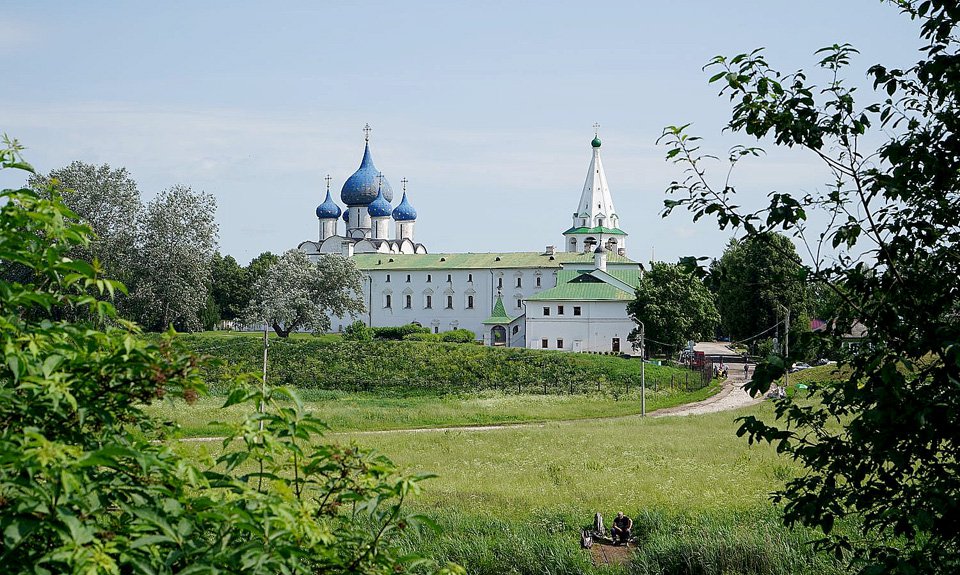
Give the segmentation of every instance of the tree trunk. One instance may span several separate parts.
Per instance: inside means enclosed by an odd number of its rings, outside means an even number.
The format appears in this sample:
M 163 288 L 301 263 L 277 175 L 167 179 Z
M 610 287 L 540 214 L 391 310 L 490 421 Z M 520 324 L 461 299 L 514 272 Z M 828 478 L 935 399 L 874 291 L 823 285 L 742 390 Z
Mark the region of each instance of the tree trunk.
M 276 333 L 280 338 L 287 338 L 291 330 L 289 329 L 284 329 L 278 322 L 273 322 L 272 327 Z

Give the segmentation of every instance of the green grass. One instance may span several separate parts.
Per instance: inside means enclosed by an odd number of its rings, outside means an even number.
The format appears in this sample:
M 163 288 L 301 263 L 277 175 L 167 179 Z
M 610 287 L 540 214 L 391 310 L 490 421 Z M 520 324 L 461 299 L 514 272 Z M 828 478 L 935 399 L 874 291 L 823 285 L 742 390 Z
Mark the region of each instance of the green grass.
M 811 530 L 783 528 L 778 511 L 769 503 L 768 495 L 801 470 L 766 445 L 751 446 L 735 435 L 737 416 L 751 413 L 770 418 L 774 406 L 768 402 L 741 411 L 687 417 L 637 418 L 549 423 L 541 426 L 481 431 L 394 432 L 383 434 L 340 434 L 327 437 L 327 441 L 350 442 L 388 454 L 406 472 L 434 472 L 440 476 L 426 483 L 424 492 L 411 502 L 407 510 L 426 513 L 440 524 L 441 533 L 407 532 L 401 541 L 409 550 L 462 564 L 473 574 L 530 573 L 620 573 L 712 575 L 832 575 L 844 572 L 841 564 L 815 553 L 804 543 L 819 536 Z M 618 509 L 634 518 L 640 545 L 629 566 L 623 569 L 595 568 L 588 553 L 579 548 L 579 533 L 599 510 L 609 522 Z M 199 457 L 219 450 L 219 443 L 181 444 L 177 448 Z
M 439 395 L 431 393 L 381 394 L 318 390 L 303 390 L 299 392 L 309 409 L 319 414 L 335 432 L 508 424 L 621 416 L 641 413 L 639 389 L 633 388 L 629 394 L 529 395 L 489 391 L 471 394 L 453 394 Z M 224 399 L 220 397 L 204 397 L 190 406 L 181 400 L 161 402 L 147 407 L 148 412 L 162 419 L 178 422 L 182 437 L 220 436 L 226 433 L 229 425 L 241 421 L 245 415 L 245 405 L 221 409 Z M 647 393 L 647 407 L 649 411 L 705 399 L 718 391 L 717 385 L 694 391 L 668 390 Z

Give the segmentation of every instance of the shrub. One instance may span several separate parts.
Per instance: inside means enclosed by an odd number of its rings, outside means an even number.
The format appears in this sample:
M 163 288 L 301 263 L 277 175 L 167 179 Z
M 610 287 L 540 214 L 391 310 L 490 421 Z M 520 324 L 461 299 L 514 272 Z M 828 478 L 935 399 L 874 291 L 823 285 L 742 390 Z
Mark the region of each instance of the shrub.
M 471 343 L 476 340 L 476 335 L 472 331 L 464 329 L 457 329 L 448 331 L 441 334 L 441 341 L 451 343 Z
M 412 323 L 400 326 L 376 327 L 371 328 L 374 338 L 382 340 L 403 340 L 407 335 L 420 334 L 430 334 L 430 329 Z
M 371 341 L 373 338 L 373 331 L 369 328 L 360 320 L 356 320 L 345 328 L 343 334 L 343 339 L 349 341 L 362 341 L 360 342 Z
M 403 336 L 403 341 L 431 342 L 437 342 L 441 341 L 441 334 L 430 333 L 428 329 L 426 332 L 408 334 Z

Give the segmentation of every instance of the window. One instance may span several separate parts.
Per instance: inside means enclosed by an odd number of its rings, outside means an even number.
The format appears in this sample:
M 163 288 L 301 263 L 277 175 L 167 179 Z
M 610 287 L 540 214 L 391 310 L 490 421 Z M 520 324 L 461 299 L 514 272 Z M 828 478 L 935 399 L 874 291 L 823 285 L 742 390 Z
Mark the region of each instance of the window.
M 386 277 L 385 282 L 390 284 L 391 278 L 390 274 L 386 274 Z
M 516 302 L 516 306 L 517 308 L 521 308 L 522 306 L 522 300 L 521 298 L 517 298 Z
M 405 303 L 404 308 L 409 310 L 412 306 L 412 296 L 410 295 L 405 295 Z
M 543 349 L 547 349 L 548 347 L 548 339 L 544 338 L 541 341 L 541 345 Z
M 468 296 L 467 297 L 467 309 L 473 309 L 474 307 L 474 296 L 470 295 Z
M 425 309 L 432 309 L 432 297 L 431 295 L 427 295 L 425 301 Z
M 432 276 L 431 274 L 427 274 L 426 280 L 428 284 L 429 283 L 432 282 Z
M 452 275 L 448 273 L 446 282 L 452 282 Z
M 439 333 L 439 328 L 438 326 L 434 326 L 433 330 L 435 334 Z
M 446 309 L 453 309 L 453 297 L 452 295 L 448 295 L 447 297 L 446 295 Z
M 550 308 L 548 307 L 543 307 L 543 316 L 550 316 Z
M 516 287 L 522 287 L 522 279 L 521 277 L 517 277 L 516 280 Z
M 498 279 L 497 286 L 498 288 L 502 288 L 503 286 L 503 278 L 501 277 L 499 278 Z
M 519 326 L 517 326 L 515 325 L 512 330 L 512 334 L 515 335 L 519 332 Z
M 385 302 L 384 307 L 387 308 L 391 308 L 392 306 L 392 297 L 390 294 L 386 294 L 388 295 L 385 295 Z
M 562 305 L 558 305 L 557 311 L 557 315 L 564 315 L 564 306 Z
M 563 349 L 563 345 L 564 341 L 563 339 L 557 339 L 557 349 Z
M 574 306 L 573 309 L 573 315 L 576 316 L 581 316 L 581 307 L 579 306 Z
M 411 281 L 411 276 L 412 275 L 408 274 L 406 276 L 406 283 L 410 283 Z
M 471 272 L 469 275 L 468 273 L 468 282 L 472 282 L 473 280 L 473 276 Z
M 536 285 L 537 288 L 541 287 L 541 277 L 539 276 L 537 276 L 535 281 Z

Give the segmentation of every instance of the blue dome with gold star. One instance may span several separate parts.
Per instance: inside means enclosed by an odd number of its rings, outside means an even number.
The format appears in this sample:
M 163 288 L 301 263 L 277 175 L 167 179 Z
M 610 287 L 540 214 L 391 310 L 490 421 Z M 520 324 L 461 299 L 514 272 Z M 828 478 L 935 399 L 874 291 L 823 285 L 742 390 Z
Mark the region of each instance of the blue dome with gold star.
M 392 189 L 386 178 L 378 178 L 381 174 L 374 165 L 368 141 L 365 145 L 364 154 L 359 169 L 347 179 L 341 190 L 341 201 L 348 206 L 361 206 L 368 205 L 376 199 L 378 191 L 382 191 L 384 197 L 387 202 L 392 201 L 393 195 Z
M 393 210 L 392 214 L 394 221 L 414 221 L 417 217 L 417 213 L 413 206 L 409 202 L 407 198 L 406 192 L 404 192 L 402 199 L 399 205 Z
M 370 203 L 367 209 L 368 213 L 371 217 L 381 217 L 390 216 L 393 208 L 389 201 L 386 200 L 384 195 L 381 190 L 376 197 L 373 202 Z
M 340 217 L 342 212 L 340 207 L 333 201 L 329 190 L 327 190 L 326 196 L 324 202 L 319 205 L 316 209 L 316 214 L 319 219 L 335 219 Z

